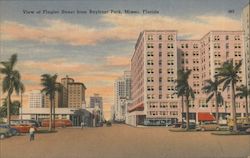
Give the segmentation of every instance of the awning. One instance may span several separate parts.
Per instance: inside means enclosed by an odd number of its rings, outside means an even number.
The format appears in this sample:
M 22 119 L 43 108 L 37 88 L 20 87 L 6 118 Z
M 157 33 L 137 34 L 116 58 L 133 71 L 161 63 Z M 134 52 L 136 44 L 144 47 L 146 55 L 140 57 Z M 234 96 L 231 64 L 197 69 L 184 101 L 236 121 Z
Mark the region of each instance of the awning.
M 212 114 L 208 113 L 198 113 L 198 121 L 214 121 L 215 119 L 215 118 Z

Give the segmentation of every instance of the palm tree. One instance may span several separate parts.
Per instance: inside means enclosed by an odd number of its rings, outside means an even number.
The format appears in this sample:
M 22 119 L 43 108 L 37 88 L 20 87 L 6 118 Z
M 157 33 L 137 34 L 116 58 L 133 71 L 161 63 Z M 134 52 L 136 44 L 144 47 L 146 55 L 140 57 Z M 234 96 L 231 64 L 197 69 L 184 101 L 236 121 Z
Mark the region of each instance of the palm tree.
M 223 99 L 221 94 L 222 93 L 218 92 L 218 87 L 220 84 L 220 83 L 216 77 L 214 81 L 211 80 L 211 79 L 204 81 L 208 84 L 206 85 L 201 89 L 205 92 L 205 93 L 210 94 L 206 100 L 206 104 L 207 103 L 214 97 L 216 98 L 215 100 L 216 116 L 216 123 L 219 124 L 219 119 L 218 104 L 223 103 Z
M 17 115 L 19 114 L 20 102 L 15 100 L 16 101 L 11 102 L 10 105 L 10 114 L 13 115 Z M 7 116 L 7 98 L 4 98 L 3 100 L 3 104 L 0 108 L 0 118 L 3 118 Z
M 231 102 L 232 108 L 232 114 L 234 125 L 233 130 L 236 131 L 237 131 L 236 118 L 236 114 L 235 97 L 235 86 L 240 77 L 239 77 L 238 73 L 240 70 L 242 63 L 242 61 L 239 61 L 241 62 L 235 64 L 235 66 L 234 67 L 233 60 L 231 60 L 223 63 L 222 67 L 218 68 L 217 67 L 218 72 L 219 73 L 214 76 L 217 77 L 221 78 L 220 81 L 222 83 L 224 82 L 223 88 L 223 92 L 229 85 L 231 88 L 231 94 L 232 98 Z
M 55 121 L 55 108 L 54 102 L 56 91 L 60 91 L 60 89 L 56 81 L 57 79 L 57 74 L 53 75 L 48 74 L 44 74 L 40 76 L 42 77 L 41 80 L 41 84 L 43 87 L 42 92 L 49 96 L 50 102 L 50 116 L 49 127 L 49 131 L 52 131 L 52 114 L 53 112 L 54 120 Z M 54 121 L 54 127 L 55 126 L 55 122 Z
M 188 82 L 189 75 L 191 74 L 191 70 L 185 70 L 187 71 L 182 70 L 178 70 L 178 74 L 176 82 L 177 82 L 176 88 L 177 92 L 176 93 L 178 97 L 181 96 L 182 98 L 182 113 L 183 111 L 184 97 L 185 95 L 186 109 L 186 130 L 190 129 L 189 128 L 189 102 L 190 96 L 193 100 L 194 98 L 194 93 Z
M 22 106 L 23 100 L 23 93 L 25 92 L 25 88 L 23 84 L 21 84 L 20 89 L 21 94 L 20 103 L 20 110 L 21 108 L 20 113 L 21 119 L 22 121 L 22 116 L 23 104 Z
M 245 111 L 246 109 L 246 117 L 248 118 L 249 117 L 248 110 L 248 97 L 250 94 L 250 88 L 249 90 L 246 86 L 242 85 L 241 86 L 236 88 L 236 89 L 238 92 L 236 95 L 236 97 L 242 97 L 243 98 L 244 97 L 245 98 L 246 106 Z
M 7 123 L 10 124 L 10 118 L 11 114 L 10 114 L 11 96 L 14 91 L 15 91 L 17 95 L 18 95 L 20 91 L 20 87 L 24 86 L 23 85 L 21 81 L 21 76 L 18 70 L 15 70 L 14 67 L 16 65 L 17 61 L 17 55 L 15 54 L 13 54 L 8 61 L 5 61 L 1 62 L 2 68 L 0 68 L 0 73 L 4 75 L 4 77 L 2 83 L 2 87 L 3 93 L 7 92 Z

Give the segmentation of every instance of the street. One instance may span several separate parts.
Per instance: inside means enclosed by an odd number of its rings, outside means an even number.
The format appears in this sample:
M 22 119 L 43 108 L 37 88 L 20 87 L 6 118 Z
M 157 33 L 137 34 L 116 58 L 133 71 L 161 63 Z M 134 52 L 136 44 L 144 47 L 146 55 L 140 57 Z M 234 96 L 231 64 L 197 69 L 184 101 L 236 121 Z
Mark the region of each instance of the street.
M 250 155 L 250 136 L 219 136 L 211 135 L 210 132 L 169 132 L 167 127 L 150 127 L 146 128 L 142 127 L 137 128 L 125 125 L 114 125 L 111 127 L 87 128 L 82 129 L 78 128 L 73 128 L 57 129 L 58 133 L 46 134 L 37 134 L 35 140 L 30 143 L 28 135 L 17 136 L 5 139 L 0 141 L 0 158 L 248 158 Z

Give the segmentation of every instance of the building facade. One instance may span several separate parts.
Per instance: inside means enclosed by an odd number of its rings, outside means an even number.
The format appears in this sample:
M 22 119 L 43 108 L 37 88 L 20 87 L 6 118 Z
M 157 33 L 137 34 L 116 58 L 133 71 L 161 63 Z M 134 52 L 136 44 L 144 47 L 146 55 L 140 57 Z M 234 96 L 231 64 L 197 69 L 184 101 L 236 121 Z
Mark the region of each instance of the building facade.
M 41 92 L 40 90 L 34 90 L 30 92 L 29 95 L 29 107 L 32 108 L 40 108 L 44 107 L 44 96 Z
M 242 12 L 242 28 L 244 32 L 244 46 L 246 62 L 245 61 L 246 67 L 246 71 L 247 73 L 246 78 L 248 85 L 248 89 L 250 86 L 250 25 L 249 27 L 250 23 L 250 4 L 247 4 L 244 8 Z
M 113 115 L 115 116 L 111 117 L 116 121 L 124 121 L 126 120 L 127 108 L 128 104 L 130 104 L 131 100 L 131 75 L 130 71 L 124 71 L 124 72 L 123 76 L 117 79 L 114 84 L 114 105 L 113 109 L 114 111 Z
M 132 97 L 132 105 L 128 107 L 129 115 L 129 122 L 133 125 L 143 124 L 144 120 L 149 119 L 154 120 L 158 119 L 160 120 L 173 119 L 173 120 L 177 118 L 179 114 L 178 99 L 174 94 L 175 90 L 175 84 L 174 82 L 177 77 L 177 31 L 165 30 L 161 31 L 157 30 L 148 30 L 141 33 L 138 39 L 136 44 L 134 53 L 131 60 L 131 67 L 132 89 L 131 93 Z
M 145 121 L 163 121 L 168 120 L 172 122 L 181 121 L 182 115 L 185 117 L 185 110 L 182 111 L 180 99 L 175 95 L 175 81 L 177 78 L 177 73 L 178 69 L 191 69 L 192 71 L 188 81 L 194 91 L 196 99 L 189 101 L 191 120 L 198 121 L 198 113 L 201 112 L 215 114 L 215 102 L 212 98 L 211 102 L 206 103 L 207 94 L 202 91 L 202 87 L 207 83 L 205 81 L 209 79 L 214 80 L 214 75 L 218 73 L 217 68 L 221 66 L 226 60 L 232 60 L 236 63 L 242 60 L 245 64 L 244 51 L 244 31 L 211 31 L 198 40 L 177 40 L 177 31 L 165 30 L 146 30 L 141 33 L 137 41 L 131 63 L 132 89 L 132 105 L 128 107 L 129 115 L 129 123 L 133 125 L 144 124 Z M 222 93 L 225 102 L 223 105 L 219 105 L 220 118 L 221 120 L 231 113 L 231 92 L 229 87 L 224 91 L 222 92 L 222 85 L 218 88 Z M 237 116 L 244 116 L 245 103 L 241 98 L 236 98 Z M 243 64 L 239 73 L 240 78 L 237 84 L 239 86 L 246 83 L 245 74 L 245 65 Z
M 97 112 L 98 110 L 100 114 L 99 114 L 103 120 L 103 99 L 99 94 L 95 94 L 92 96 L 90 96 L 90 104 L 89 108 L 96 109 Z

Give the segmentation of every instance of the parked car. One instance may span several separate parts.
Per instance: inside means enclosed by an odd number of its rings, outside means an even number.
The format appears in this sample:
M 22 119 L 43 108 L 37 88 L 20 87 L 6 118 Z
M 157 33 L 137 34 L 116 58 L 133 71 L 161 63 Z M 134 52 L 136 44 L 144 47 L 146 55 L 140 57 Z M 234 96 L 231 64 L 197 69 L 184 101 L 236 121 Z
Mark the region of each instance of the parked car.
M 11 136 L 9 129 L 4 128 L 0 128 L 0 139 L 3 139 L 7 137 Z
M 20 132 L 16 129 L 11 127 L 7 124 L 0 124 L 0 128 L 4 128 L 8 130 L 9 130 L 10 137 L 11 136 L 21 135 L 20 134 Z
M 218 130 L 216 131 L 220 130 L 220 125 L 216 124 L 218 123 L 212 122 L 205 122 L 201 124 L 198 129 L 200 129 L 202 131 L 213 131 Z
M 11 125 L 11 128 L 13 128 L 17 130 L 18 132 L 23 133 L 28 133 L 29 131 L 32 126 L 27 124 L 19 124 L 17 125 Z M 37 131 L 37 129 L 35 126 L 35 131 Z
M 107 121 L 106 124 L 107 127 L 111 127 L 112 125 L 111 121 Z

